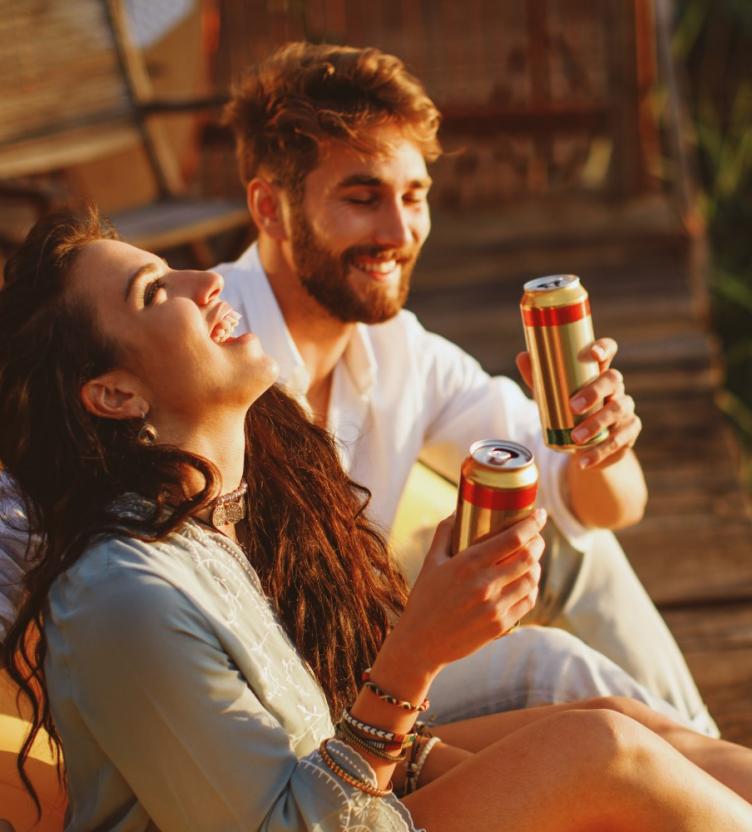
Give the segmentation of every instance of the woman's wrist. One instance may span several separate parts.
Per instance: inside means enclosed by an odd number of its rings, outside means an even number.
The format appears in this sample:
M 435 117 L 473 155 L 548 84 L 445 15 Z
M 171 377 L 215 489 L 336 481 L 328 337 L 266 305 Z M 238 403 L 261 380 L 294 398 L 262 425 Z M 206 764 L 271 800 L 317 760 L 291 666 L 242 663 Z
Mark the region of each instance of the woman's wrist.
M 396 697 L 412 702 L 420 702 L 425 698 L 432 682 L 441 669 L 441 665 L 426 659 L 422 654 L 420 647 L 404 638 L 398 624 L 385 640 L 370 670 L 370 675 L 374 682 L 388 691 Z

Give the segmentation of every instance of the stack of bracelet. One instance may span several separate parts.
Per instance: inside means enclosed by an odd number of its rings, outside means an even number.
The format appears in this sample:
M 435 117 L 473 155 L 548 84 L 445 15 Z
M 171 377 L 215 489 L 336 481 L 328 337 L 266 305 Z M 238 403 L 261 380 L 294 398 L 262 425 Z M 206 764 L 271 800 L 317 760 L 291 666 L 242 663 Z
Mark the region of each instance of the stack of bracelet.
M 421 723 L 417 723 L 415 731 L 404 734 L 372 726 L 355 717 L 346 709 L 336 727 L 337 738 L 380 759 L 396 764 L 407 760 L 407 750 L 411 749 L 410 761 L 407 768 L 410 788 L 404 792 L 415 791 L 419 774 L 432 747 L 437 741 Z M 327 740 L 323 740 L 319 749 L 323 762 L 344 781 L 370 795 L 382 797 L 391 793 L 392 789 L 380 789 L 350 774 L 335 762 L 327 748 Z M 391 705 L 416 713 L 426 711 L 430 705 L 428 698 L 416 706 L 405 700 L 401 700 L 384 691 L 370 679 L 370 668 L 363 673 L 363 685 L 376 696 Z M 417 740 L 419 736 L 429 738 L 427 742 L 419 746 Z
M 336 737 L 343 739 L 378 758 L 397 763 L 404 761 L 407 756 L 407 750 L 414 744 L 416 733 L 402 734 L 374 727 L 357 719 L 346 710 L 342 713 L 342 720 L 336 725 Z

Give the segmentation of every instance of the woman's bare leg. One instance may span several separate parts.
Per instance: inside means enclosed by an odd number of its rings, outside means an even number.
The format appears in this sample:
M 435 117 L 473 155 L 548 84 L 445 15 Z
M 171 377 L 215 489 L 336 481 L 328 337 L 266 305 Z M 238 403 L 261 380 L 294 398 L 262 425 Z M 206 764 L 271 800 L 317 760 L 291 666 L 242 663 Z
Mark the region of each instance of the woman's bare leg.
M 623 697 L 606 697 L 573 703 L 540 707 L 492 715 L 436 727 L 433 731 L 446 742 L 463 749 L 475 752 L 523 727 L 554 715 L 573 710 L 609 709 L 628 716 L 655 732 L 695 764 L 743 797 L 747 802 L 752 802 L 752 750 L 722 740 L 712 739 L 691 730 L 654 711 L 642 703 Z
M 604 710 L 564 710 L 536 720 L 476 754 L 404 799 L 416 822 L 433 832 L 514 830 L 518 832 L 574 832 L 654 830 L 658 832 L 748 832 L 752 827 L 752 806 L 690 762 L 658 736 L 622 714 Z

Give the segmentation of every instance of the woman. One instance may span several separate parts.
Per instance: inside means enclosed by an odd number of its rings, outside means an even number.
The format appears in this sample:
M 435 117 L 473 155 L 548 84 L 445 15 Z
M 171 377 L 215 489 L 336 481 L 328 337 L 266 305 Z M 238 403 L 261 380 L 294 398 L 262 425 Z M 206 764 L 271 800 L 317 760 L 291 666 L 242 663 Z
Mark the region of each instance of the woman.
M 35 705 L 34 729 L 44 726 L 65 751 L 71 829 L 411 830 L 508 829 L 525 830 L 614 829 L 739 830 L 752 828 L 749 751 L 710 741 L 622 702 L 536 709 L 435 728 L 436 738 L 414 729 L 438 670 L 503 633 L 534 604 L 542 546 L 540 513 L 450 559 L 447 553 L 451 521 L 441 524 L 410 598 L 380 538 L 363 517 L 364 495 L 342 474 L 329 436 L 306 421 L 298 407 L 273 385 L 276 368 L 252 335 L 232 337 L 236 314 L 220 299 L 221 278 L 212 273 L 172 270 L 160 259 L 118 240 L 94 215 L 43 219 L 8 265 L 0 302 L 0 459 L 23 493 L 30 522 L 41 532 L 41 559 L 27 577 L 27 598 L 4 644 L 12 676 Z

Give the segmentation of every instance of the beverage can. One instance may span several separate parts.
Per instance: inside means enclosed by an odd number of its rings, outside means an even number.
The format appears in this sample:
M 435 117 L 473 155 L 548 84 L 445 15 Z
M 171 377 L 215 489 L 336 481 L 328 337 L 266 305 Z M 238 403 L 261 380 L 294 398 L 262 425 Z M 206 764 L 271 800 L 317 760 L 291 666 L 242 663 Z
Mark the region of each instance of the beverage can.
M 570 405 L 570 398 L 577 390 L 597 378 L 600 372 L 599 363 L 592 358 L 590 350 L 595 340 L 588 294 L 577 275 L 550 275 L 525 282 L 521 309 L 526 345 L 531 361 L 534 395 L 540 412 L 545 443 L 554 450 L 569 451 L 599 443 L 608 437 L 608 431 L 602 431 L 586 443 L 577 445 L 571 437 L 572 430 L 591 413 L 603 406 L 599 401 L 585 414 L 573 414 Z

